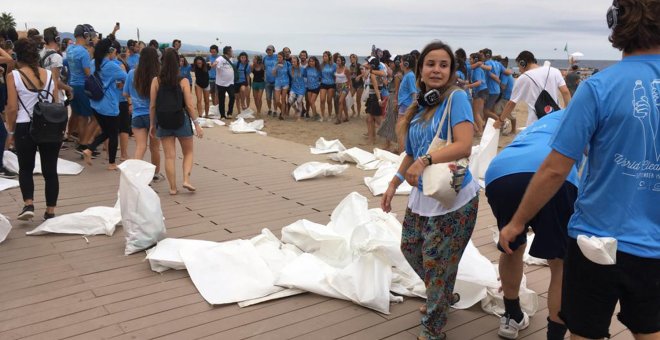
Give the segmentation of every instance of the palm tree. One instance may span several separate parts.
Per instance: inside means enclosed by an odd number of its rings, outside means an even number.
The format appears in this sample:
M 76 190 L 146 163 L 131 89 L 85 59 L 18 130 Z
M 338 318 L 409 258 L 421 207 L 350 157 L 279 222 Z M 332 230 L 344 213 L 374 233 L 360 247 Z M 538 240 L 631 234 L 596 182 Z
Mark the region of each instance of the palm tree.
M 2 12 L 0 16 L 0 30 L 4 31 L 13 28 L 15 28 L 16 24 L 15 20 L 11 13 Z

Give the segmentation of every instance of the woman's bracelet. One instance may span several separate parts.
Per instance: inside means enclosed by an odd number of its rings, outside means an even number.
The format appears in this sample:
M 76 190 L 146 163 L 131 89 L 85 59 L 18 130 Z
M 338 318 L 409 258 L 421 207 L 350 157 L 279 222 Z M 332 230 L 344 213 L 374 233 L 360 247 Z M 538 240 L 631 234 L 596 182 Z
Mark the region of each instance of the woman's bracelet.
M 404 177 L 401 173 L 397 172 L 395 175 L 395 177 L 399 179 L 401 182 L 405 182 L 405 178 Z

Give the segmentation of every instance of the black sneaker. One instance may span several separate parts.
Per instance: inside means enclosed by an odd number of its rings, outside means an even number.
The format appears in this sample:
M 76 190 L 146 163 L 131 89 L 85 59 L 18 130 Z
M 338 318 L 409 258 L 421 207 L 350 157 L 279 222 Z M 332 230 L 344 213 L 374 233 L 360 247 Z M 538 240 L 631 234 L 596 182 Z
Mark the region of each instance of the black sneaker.
M 52 213 L 45 212 L 43 216 L 43 219 L 46 220 L 50 219 L 55 217 L 55 215 L 56 214 Z
M 14 172 L 7 169 L 3 166 L 0 166 L 0 177 L 8 179 L 13 179 L 17 177 L 19 175 L 15 173 Z
M 34 217 L 34 205 L 25 205 L 21 212 L 19 214 L 17 218 L 19 220 L 25 221 L 30 220 Z
M 272 116 L 273 114 L 273 113 L 270 109 L 268 112 L 268 116 Z
M 81 155 L 81 156 L 83 155 L 83 151 L 87 148 L 83 145 L 78 145 L 74 150 L 75 153 Z
M 92 151 L 92 155 L 91 158 L 94 159 L 98 158 L 101 154 L 101 152 L 96 151 Z
M 232 118 L 233 114 L 232 116 L 232 113 L 228 113 L 227 116 L 228 118 Z

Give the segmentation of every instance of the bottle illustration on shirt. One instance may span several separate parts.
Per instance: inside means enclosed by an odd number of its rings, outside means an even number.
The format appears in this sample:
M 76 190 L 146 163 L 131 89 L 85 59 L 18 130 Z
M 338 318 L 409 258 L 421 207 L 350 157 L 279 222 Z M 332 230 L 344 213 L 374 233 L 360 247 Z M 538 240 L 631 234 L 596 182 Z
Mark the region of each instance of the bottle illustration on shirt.
M 635 86 L 633 90 L 633 96 L 634 116 L 641 119 L 645 118 L 649 115 L 650 105 L 649 100 L 644 87 L 641 80 L 637 80 L 635 83 Z
M 660 129 L 660 78 L 651 82 L 652 86 L 651 92 L 654 106 L 651 106 L 646 90 L 641 80 L 637 80 L 633 89 L 633 106 L 634 110 L 633 115 L 640 120 L 643 127 L 643 131 L 645 144 L 645 152 L 648 152 L 649 145 L 653 151 L 651 162 L 660 162 L 660 140 L 657 135 Z

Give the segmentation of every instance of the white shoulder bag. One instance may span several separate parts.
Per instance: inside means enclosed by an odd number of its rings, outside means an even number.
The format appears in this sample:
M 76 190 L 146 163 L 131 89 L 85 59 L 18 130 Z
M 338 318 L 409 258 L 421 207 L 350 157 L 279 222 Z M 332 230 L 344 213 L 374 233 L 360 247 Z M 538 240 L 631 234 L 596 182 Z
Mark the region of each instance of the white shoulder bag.
M 469 158 L 463 158 L 455 161 L 444 163 L 437 163 L 426 167 L 422 175 L 423 187 L 423 194 L 437 200 L 445 207 L 451 207 L 454 203 L 457 196 L 462 186 L 462 181 L 468 168 Z M 451 104 L 454 91 L 449 96 L 437 132 L 428 148 L 427 153 L 441 149 L 453 143 L 451 121 Z M 447 140 L 440 139 L 440 135 L 445 119 L 448 119 L 448 136 Z M 456 167 L 456 171 L 450 170 L 450 165 Z

